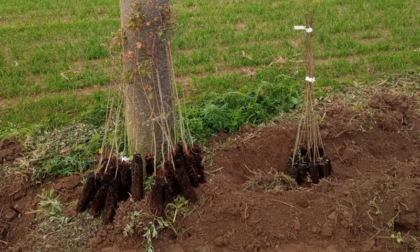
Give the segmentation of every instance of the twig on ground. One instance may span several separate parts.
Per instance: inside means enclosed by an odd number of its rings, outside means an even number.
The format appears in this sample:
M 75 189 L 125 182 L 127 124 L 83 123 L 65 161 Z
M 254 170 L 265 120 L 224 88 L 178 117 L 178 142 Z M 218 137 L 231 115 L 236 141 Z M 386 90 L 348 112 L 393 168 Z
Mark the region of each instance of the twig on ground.
M 370 214 L 371 210 L 370 208 L 368 211 L 367 209 L 367 214 L 370 219 L 371 219 L 373 225 L 374 220 Z
M 334 148 L 341 162 L 344 163 L 344 161 L 339 153 L 338 149 L 337 148 L 333 142 L 333 144 Z
M 381 86 L 382 86 L 387 83 L 387 80 L 384 80 L 382 81 L 376 85 Z
M 302 213 L 301 212 L 296 206 L 292 205 L 289 203 L 282 201 L 274 199 L 269 199 L 272 201 L 280 203 L 295 209 L 298 213 Z
M 400 186 L 399 191 L 403 189 L 411 190 L 415 191 L 420 192 L 420 190 L 415 188 L 409 187 L 401 187 Z
M 355 169 L 361 177 L 364 177 L 362 173 L 356 168 Z
M 244 215 L 245 223 L 246 230 L 248 233 L 248 228 L 247 221 L 248 217 L 247 219 L 248 211 L 247 213 L 248 207 L 247 203 L 245 203 Z
M 378 229 L 379 230 L 366 241 L 367 242 L 372 240 L 378 236 L 382 230 Z
M 255 170 L 251 170 L 245 163 L 244 165 L 245 167 L 248 171 L 256 176 L 259 175 Z
M 350 131 L 351 130 L 346 129 L 342 131 L 335 135 L 334 136 L 333 138 L 337 138 L 341 136 L 343 134 Z
M 285 231 L 292 236 L 293 236 L 294 239 L 297 240 L 297 238 L 295 234 L 289 231 Z
M 21 216 L 21 212 L 19 210 L 12 206 L 9 206 L 9 208 L 19 216 L 20 214 Z
M 9 197 L 13 196 L 14 195 L 20 191 L 22 189 L 20 188 L 18 189 L 10 194 L 9 193 Z
M 216 169 L 211 171 L 206 171 L 207 174 L 216 173 L 222 170 L 224 167 L 220 167 Z
M 198 213 L 198 215 L 202 221 L 205 221 L 202 216 L 200 212 L 197 208 L 198 207 L 194 206 L 194 210 Z

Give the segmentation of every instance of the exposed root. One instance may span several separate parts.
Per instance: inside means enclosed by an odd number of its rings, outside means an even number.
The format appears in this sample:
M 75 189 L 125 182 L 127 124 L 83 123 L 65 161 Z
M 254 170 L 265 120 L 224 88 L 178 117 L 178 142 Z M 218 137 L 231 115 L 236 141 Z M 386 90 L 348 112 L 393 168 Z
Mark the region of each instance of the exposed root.
M 100 184 L 100 178 L 96 176 L 95 175 L 94 173 L 90 173 L 88 176 L 85 186 L 82 193 L 82 196 L 78 203 L 76 208 L 77 212 L 84 212 L 89 207 L 88 205 L 94 198 Z
M 128 199 L 132 188 L 132 174 L 129 163 L 120 160 L 115 157 L 102 160 L 103 164 L 108 164 L 107 170 L 104 169 L 105 165 L 101 165 L 103 167 L 98 174 L 90 174 L 84 188 L 76 209 L 79 212 L 83 212 L 90 208 L 92 213 L 96 217 L 102 214 L 102 220 L 104 224 L 108 224 L 112 222 L 116 210 L 118 206 L 118 202 L 123 201 Z M 141 188 L 137 188 L 141 194 L 143 190 L 143 184 L 140 182 L 136 184 Z M 138 159 L 136 159 L 138 165 Z
M 154 164 L 154 155 L 150 153 L 146 155 L 145 160 L 146 175 L 147 177 L 151 176 L 155 173 Z
M 167 187 L 167 184 L 164 179 L 162 173 L 160 173 L 155 177 L 155 182 L 152 188 L 151 197 L 151 210 L 154 215 L 158 216 L 162 216 L 164 212 L 164 195 L 165 187 Z
M 117 180 L 112 180 L 111 183 L 107 192 L 106 200 L 104 206 L 104 208 L 102 214 L 102 223 L 106 225 L 112 223 L 113 219 L 115 215 L 118 204 L 119 199 L 120 183 L 119 184 Z
M 196 174 L 198 177 L 198 182 L 201 183 L 205 183 L 205 177 L 203 161 L 203 151 L 200 145 L 195 144 L 193 145 L 192 145 L 190 149 L 190 153 L 193 155 L 194 161 L 194 166 Z
M 135 156 L 134 154 L 133 160 L 131 163 L 131 171 L 132 177 L 131 175 L 132 181 L 131 180 L 132 191 L 131 189 L 132 193 L 133 200 L 138 201 L 140 201 L 144 196 L 143 174 L 143 163 L 141 157 L 141 156 L 136 154 Z
M 198 197 L 194 189 L 194 185 L 197 186 L 205 181 L 204 170 L 202 163 L 202 151 L 200 146 L 196 145 L 194 146 L 186 153 L 184 146 L 179 143 L 171 156 L 169 156 L 159 170 L 152 189 L 151 206 L 153 213 L 158 215 L 162 214 L 162 207 L 168 203 L 172 203 L 176 196 L 182 195 L 191 202 L 197 202 Z

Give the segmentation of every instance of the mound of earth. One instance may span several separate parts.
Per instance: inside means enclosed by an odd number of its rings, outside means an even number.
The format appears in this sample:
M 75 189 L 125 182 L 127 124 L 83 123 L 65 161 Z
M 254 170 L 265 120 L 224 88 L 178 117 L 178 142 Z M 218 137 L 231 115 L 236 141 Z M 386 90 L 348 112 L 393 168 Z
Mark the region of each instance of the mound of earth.
M 248 130 L 232 138 L 229 145 L 218 150 L 206 166 L 210 180 L 199 190 L 201 201 L 192 207 L 193 213 L 177 223 L 177 235 L 167 229 L 155 242 L 156 251 L 387 251 L 403 251 L 419 248 L 420 224 L 420 181 L 419 122 L 416 113 L 417 104 L 414 98 L 385 93 L 375 95 L 369 104 L 370 112 L 350 110 L 344 101 L 333 102 L 326 110 L 321 127 L 325 141 L 326 151 L 333 161 L 334 176 L 312 187 L 288 188 L 255 189 L 250 185 L 264 183 L 267 175 L 284 171 L 295 141 L 296 125 L 276 125 L 253 131 Z M 139 235 L 127 238 L 121 234 L 128 221 L 126 215 L 135 209 L 145 209 L 144 205 L 125 203 L 119 210 L 114 224 L 100 231 L 96 238 L 92 239 L 90 245 L 91 250 L 115 251 L 126 251 L 144 248 L 143 238 Z M 394 128 L 384 127 L 382 120 L 384 114 L 399 114 L 405 119 L 394 121 Z M 389 107 L 373 105 L 373 101 L 380 98 L 386 100 L 394 95 L 395 103 Z
M 207 183 L 198 188 L 199 203 L 189 205 L 190 213 L 175 222 L 176 233 L 169 229 L 163 230 L 153 242 L 156 251 L 334 251 L 414 251 L 420 249 L 420 138 L 419 105 L 415 97 L 405 97 L 394 94 L 379 93 L 373 96 L 367 108 L 362 110 L 351 110 L 344 101 L 336 101 L 324 110 L 321 127 L 327 154 L 332 159 L 333 175 L 316 185 L 291 186 L 278 186 L 271 178 L 284 172 L 294 144 L 297 124 L 267 126 L 261 130 L 249 129 L 229 138 L 222 148 L 216 140 L 212 142 L 216 149 L 208 147 L 206 165 Z M 7 187 L 0 197 L 1 208 L 0 239 L 6 243 L 9 249 L 28 251 L 36 229 L 33 223 L 37 200 L 34 196 L 42 190 L 54 188 L 59 192 L 65 202 L 77 201 L 81 191 L 80 177 L 76 175 L 45 184 L 40 187 L 14 193 L 19 185 Z M 100 227 L 98 232 L 89 240 L 88 251 L 138 251 L 144 249 L 145 243 L 142 230 L 129 237 L 123 235 L 124 229 L 130 221 L 129 215 L 134 211 L 150 211 L 147 196 L 144 201 L 135 203 L 131 201 L 121 203 L 112 224 Z M 11 218 L 5 218 L 7 210 L 12 215 L 13 208 L 21 214 Z M 392 118 L 392 126 L 384 125 L 383 116 Z M 70 209 L 68 215 L 75 215 Z M 42 251 L 52 251 L 47 248 Z M 3 180 L 0 187 L 5 185 Z

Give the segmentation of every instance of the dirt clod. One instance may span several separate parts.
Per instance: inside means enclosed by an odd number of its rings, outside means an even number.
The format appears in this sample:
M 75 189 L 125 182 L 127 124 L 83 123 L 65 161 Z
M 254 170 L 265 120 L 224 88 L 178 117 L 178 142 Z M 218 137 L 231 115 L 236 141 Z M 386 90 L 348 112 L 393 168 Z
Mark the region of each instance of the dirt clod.
M 416 213 L 415 212 L 411 212 L 409 213 L 401 214 L 399 217 L 398 221 L 395 223 L 406 230 L 413 230 L 420 229 L 420 220 Z
M 336 211 L 331 212 L 328 216 L 328 219 L 335 222 L 337 221 L 338 215 Z
M 223 247 L 225 244 L 224 238 L 221 236 L 217 237 L 214 241 L 215 245 L 218 247 Z
M 292 225 L 293 225 L 293 229 L 297 231 L 300 231 L 301 227 L 301 223 L 299 219 L 295 218 L 297 219 L 293 220 Z
M 370 107 L 379 110 L 378 124 L 383 130 L 390 131 L 397 131 L 403 126 L 410 125 L 416 120 L 418 120 L 412 108 L 416 106 L 415 101 L 406 96 L 395 93 L 389 92 L 384 93 L 378 93 L 373 96 L 368 103 Z
M 376 252 L 381 251 L 380 247 L 378 247 L 377 248 L 375 239 L 369 239 L 369 240 L 365 242 L 362 248 L 362 251 L 365 252 Z
M 331 237 L 333 234 L 333 229 L 330 227 L 323 227 L 322 232 L 321 230 L 321 235 L 324 237 Z

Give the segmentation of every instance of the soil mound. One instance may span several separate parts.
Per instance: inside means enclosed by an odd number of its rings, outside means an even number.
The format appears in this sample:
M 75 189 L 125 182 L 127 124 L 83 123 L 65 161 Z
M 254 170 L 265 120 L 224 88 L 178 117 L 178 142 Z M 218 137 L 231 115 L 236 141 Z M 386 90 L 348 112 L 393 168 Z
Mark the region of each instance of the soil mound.
M 378 93 L 373 96 L 368 103 L 370 107 L 379 110 L 378 125 L 383 129 L 389 131 L 394 131 L 398 130 L 402 126 L 413 126 L 415 122 L 419 120 L 418 116 L 414 109 L 417 105 L 416 100 L 411 98 L 407 96 L 403 96 L 396 93 L 388 92 L 383 93 Z

